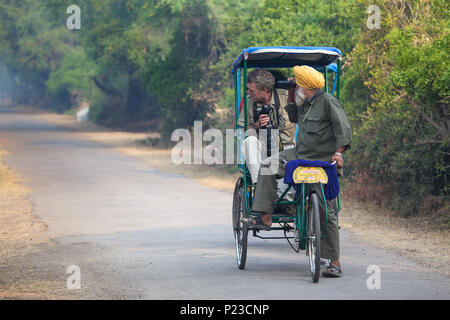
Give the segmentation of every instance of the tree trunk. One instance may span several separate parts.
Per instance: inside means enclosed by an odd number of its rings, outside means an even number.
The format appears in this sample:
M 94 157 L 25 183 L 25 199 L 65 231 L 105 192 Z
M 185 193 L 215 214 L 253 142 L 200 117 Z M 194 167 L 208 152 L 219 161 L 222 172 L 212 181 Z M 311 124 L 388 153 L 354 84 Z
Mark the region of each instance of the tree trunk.
M 142 107 L 141 102 L 142 104 L 142 98 L 141 85 L 139 80 L 134 73 L 134 70 L 131 70 L 127 73 L 129 74 L 128 83 L 128 89 L 126 107 L 128 118 L 131 120 L 136 120 L 140 116 Z

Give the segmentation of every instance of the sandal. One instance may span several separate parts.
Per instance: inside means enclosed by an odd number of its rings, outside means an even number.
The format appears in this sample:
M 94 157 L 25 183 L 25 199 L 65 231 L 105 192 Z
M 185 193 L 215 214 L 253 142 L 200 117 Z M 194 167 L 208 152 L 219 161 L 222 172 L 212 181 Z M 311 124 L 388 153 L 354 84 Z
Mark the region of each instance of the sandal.
M 261 216 L 257 216 L 259 217 L 251 218 L 241 218 L 241 222 L 246 224 L 253 228 L 253 229 L 257 229 L 269 231 L 271 230 L 271 226 L 264 224 Z
M 342 272 L 341 268 L 335 265 L 331 264 L 322 272 L 322 275 L 325 277 L 333 277 L 333 278 L 342 276 Z

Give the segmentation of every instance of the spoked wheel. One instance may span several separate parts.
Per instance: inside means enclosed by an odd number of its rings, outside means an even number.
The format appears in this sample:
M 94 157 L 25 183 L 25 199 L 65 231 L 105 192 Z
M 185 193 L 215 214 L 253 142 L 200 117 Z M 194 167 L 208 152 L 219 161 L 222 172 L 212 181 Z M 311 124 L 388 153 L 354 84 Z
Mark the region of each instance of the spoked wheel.
M 245 208 L 244 196 L 245 196 L 244 190 L 243 179 L 239 178 L 236 183 L 233 198 L 233 204 L 232 219 L 235 241 L 237 264 L 240 270 L 245 268 L 247 252 L 248 226 L 241 222 L 241 218 L 246 218 L 247 216 Z
M 319 281 L 320 271 L 321 238 L 320 219 L 318 198 L 316 194 L 312 193 L 310 197 L 310 207 L 308 211 L 307 238 L 307 244 L 309 253 L 309 257 L 310 269 L 312 279 L 315 283 Z

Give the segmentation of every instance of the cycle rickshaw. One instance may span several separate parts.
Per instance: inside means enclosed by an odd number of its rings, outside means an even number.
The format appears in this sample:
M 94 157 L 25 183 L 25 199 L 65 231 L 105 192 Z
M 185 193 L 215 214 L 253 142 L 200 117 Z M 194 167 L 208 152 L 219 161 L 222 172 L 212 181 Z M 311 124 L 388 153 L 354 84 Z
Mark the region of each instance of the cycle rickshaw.
M 321 231 L 318 198 L 315 193 L 311 192 L 310 183 L 319 183 L 323 194 L 323 184 L 327 181 L 319 178 L 325 173 L 321 171 L 318 178 L 317 172 L 302 174 L 302 179 L 298 180 L 300 188 L 293 200 L 284 199 L 291 186 L 287 187 L 275 203 L 276 208 L 282 208 L 288 206 L 295 209 L 295 214 L 287 214 L 283 209 L 279 212 L 275 211 L 272 217 L 272 226 L 269 231 L 278 230 L 283 231 L 283 236 L 274 237 L 260 236 L 260 230 L 242 222 L 240 218 L 255 217 L 261 213 L 252 212 L 252 203 L 256 184 L 253 185 L 239 145 L 237 149 L 240 160 L 238 166 L 242 174 L 236 182 L 233 198 L 232 222 L 235 240 L 237 262 L 239 269 L 244 269 L 246 262 L 248 233 L 252 232 L 253 236 L 263 239 L 286 239 L 295 252 L 306 250 L 309 257 L 310 271 L 313 282 L 318 282 L 320 274 L 320 260 L 321 240 L 324 236 Z M 324 91 L 332 93 L 339 99 L 340 91 L 341 61 L 341 53 L 339 49 L 327 47 L 252 47 L 243 50 L 233 64 L 233 69 L 235 96 L 235 129 L 247 131 L 247 70 L 253 68 L 275 69 L 280 68 L 291 68 L 297 65 L 307 65 L 315 68 L 324 74 L 325 82 Z M 239 112 L 244 112 L 245 118 L 245 124 L 243 128 L 238 127 Z M 336 214 L 340 211 L 340 198 L 338 195 L 338 208 Z M 242 143 L 238 138 L 238 144 Z

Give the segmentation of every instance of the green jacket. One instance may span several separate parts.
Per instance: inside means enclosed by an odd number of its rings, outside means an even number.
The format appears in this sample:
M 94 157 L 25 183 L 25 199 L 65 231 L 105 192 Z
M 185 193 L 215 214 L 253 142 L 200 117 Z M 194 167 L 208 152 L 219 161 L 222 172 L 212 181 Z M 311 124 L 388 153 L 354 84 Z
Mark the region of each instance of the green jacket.
M 299 158 L 307 160 L 311 160 L 330 161 L 337 149 L 343 147 L 349 150 L 352 137 L 352 131 L 339 100 L 332 95 L 323 91 L 319 91 L 312 99 L 312 101 L 306 102 L 303 106 L 298 107 L 294 104 L 287 104 L 286 109 L 290 121 L 298 123 L 299 128 L 296 148 Z

